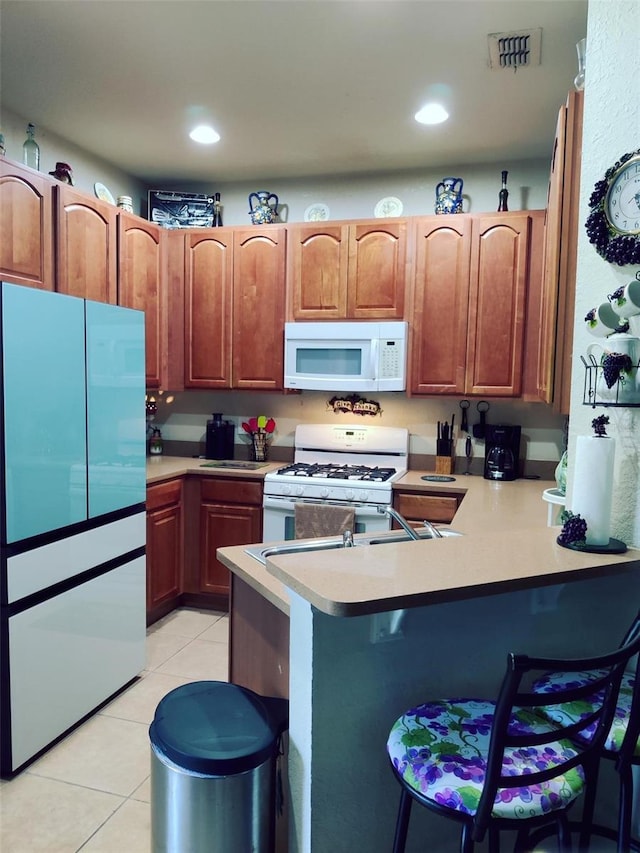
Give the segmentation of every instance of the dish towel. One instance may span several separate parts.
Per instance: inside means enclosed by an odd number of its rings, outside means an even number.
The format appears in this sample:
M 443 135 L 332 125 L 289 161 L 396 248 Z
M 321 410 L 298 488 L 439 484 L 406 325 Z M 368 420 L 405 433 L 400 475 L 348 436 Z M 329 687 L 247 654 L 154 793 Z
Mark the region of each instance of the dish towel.
M 355 513 L 354 508 L 319 504 L 295 504 L 295 538 L 300 539 L 339 535 L 346 530 L 354 531 Z

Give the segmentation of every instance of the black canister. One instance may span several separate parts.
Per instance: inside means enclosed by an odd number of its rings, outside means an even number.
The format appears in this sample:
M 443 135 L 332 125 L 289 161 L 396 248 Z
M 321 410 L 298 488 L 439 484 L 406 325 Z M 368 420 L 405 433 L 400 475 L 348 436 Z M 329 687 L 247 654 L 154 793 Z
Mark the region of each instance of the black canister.
M 223 420 L 222 415 L 218 413 L 214 413 L 211 420 L 207 421 L 206 438 L 206 459 L 229 460 L 234 459 L 234 438 L 235 426 L 232 422 Z

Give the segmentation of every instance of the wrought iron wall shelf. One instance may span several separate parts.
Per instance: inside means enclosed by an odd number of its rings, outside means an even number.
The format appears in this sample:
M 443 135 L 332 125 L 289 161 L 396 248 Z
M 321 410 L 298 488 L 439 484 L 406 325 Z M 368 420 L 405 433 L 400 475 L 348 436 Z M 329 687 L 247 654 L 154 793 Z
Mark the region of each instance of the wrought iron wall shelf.
M 638 374 L 640 364 L 634 366 L 629 373 L 622 379 L 618 379 L 612 388 L 608 388 L 604 379 L 602 366 L 596 362 L 593 356 L 589 356 L 590 361 L 581 356 L 582 361 L 585 368 L 585 374 L 583 394 L 583 405 L 590 405 L 593 409 L 597 406 L 608 407 L 640 408 L 640 378 Z M 623 398 L 629 393 L 625 386 L 629 383 L 636 389 L 630 396 L 634 399 L 631 402 Z

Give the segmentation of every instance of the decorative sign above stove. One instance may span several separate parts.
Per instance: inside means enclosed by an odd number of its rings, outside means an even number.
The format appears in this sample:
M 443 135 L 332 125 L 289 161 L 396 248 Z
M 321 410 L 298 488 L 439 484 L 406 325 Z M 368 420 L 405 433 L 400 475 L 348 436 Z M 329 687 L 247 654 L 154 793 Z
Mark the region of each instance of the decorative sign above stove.
M 327 406 L 335 412 L 347 412 L 359 415 L 365 415 L 376 416 L 381 414 L 382 410 L 379 402 L 366 399 L 354 394 L 355 395 L 348 395 L 334 396 L 328 401 Z

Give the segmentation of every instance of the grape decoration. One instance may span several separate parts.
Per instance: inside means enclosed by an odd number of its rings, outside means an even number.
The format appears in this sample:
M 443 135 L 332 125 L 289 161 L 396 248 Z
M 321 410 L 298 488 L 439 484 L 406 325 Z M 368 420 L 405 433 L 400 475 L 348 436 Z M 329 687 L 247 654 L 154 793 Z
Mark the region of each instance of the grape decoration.
M 607 262 L 622 266 L 633 264 L 640 264 L 640 234 L 621 234 L 612 227 L 608 221 L 605 212 L 606 197 L 614 176 L 620 168 L 632 158 L 640 154 L 639 150 L 624 155 L 611 168 L 606 171 L 604 178 L 598 181 L 595 185 L 589 200 L 590 213 L 586 221 L 585 226 L 588 238 L 596 250 Z
M 560 517 L 563 522 L 563 526 L 560 534 L 557 539 L 558 544 L 565 546 L 575 544 L 586 544 L 587 522 L 578 514 L 574 514 L 566 509 Z
M 591 424 L 595 434 L 598 437 L 607 437 L 606 428 L 610 421 L 609 417 L 606 415 L 600 415 L 592 420 Z
M 615 385 L 618 380 L 624 381 L 623 373 L 630 374 L 633 367 L 632 359 L 628 354 L 616 353 L 610 353 L 605 355 L 602 361 L 602 367 L 603 375 L 607 388 L 611 389 Z

